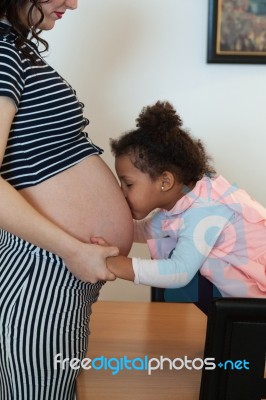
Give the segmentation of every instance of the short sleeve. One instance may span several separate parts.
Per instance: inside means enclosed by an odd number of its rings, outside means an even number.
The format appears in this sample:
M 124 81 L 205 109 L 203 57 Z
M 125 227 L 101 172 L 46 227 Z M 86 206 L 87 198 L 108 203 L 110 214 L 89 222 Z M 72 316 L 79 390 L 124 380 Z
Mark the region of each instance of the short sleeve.
M 2 40 L 0 43 L 0 96 L 7 96 L 13 100 L 17 108 L 19 104 L 24 85 L 24 74 L 22 65 L 22 61 L 19 54 L 18 50 L 11 44 Z

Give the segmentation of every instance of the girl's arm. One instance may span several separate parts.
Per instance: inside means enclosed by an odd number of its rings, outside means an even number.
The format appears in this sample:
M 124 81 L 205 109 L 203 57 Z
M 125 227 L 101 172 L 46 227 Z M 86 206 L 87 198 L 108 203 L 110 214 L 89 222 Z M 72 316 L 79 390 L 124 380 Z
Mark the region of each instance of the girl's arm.
M 155 287 L 164 288 L 182 287 L 188 284 L 198 270 L 197 266 L 186 272 L 182 270 L 182 266 L 178 267 L 171 259 L 161 260 L 150 260 L 146 259 L 130 258 L 121 256 L 107 258 L 107 268 L 118 278 L 134 282 L 137 284 L 142 284 Z
M 122 256 L 117 256 L 115 257 L 109 257 L 106 262 L 107 264 L 107 268 L 118 278 L 134 282 L 135 278 L 135 276 L 132 263 L 132 259 L 128 257 Z
M 99 280 L 114 280 L 115 276 L 106 268 L 106 257 L 117 255 L 119 250 L 115 247 L 103 247 L 82 242 L 73 237 L 54 224 L 34 209 L 10 184 L 0 177 L 0 228 L 6 230 L 39 247 L 56 254 L 61 257 L 69 269 L 77 278 L 86 282 L 96 283 Z M 16 111 L 14 103 L 9 97 L 0 96 L 0 165 L 1 165 L 4 155 L 10 129 Z
M 191 280 L 197 271 L 198 267 L 190 269 L 190 274 L 184 273 L 182 270 L 182 265 L 176 265 L 176 261 L 170 259 L 160 260 L 155 260 L 135 258 L 136 257 L 131 258 L 123 256 L 116 256 L 107 258 L 107 268 L 118 278 L 134 282 L 137 284 L 143 284 L 155 287 L 160 287 L 164 288 L 169 287 L 183 287 Z M 109 245 L 102 237 L 93 237 L 90 242 L 100 245 L 100 247 L 105 247 Z
M 118 278 L 134 282 L 137 284 L 141 284 L 161 288 L 178 288 L 187 285 L 194 276 L 199 268 L 196 264 L 195 266 L 189 270 L 182 269 L 182 265 L 177 266 L 176 262 L 170 259 L 160 260 L 154 260 L 134 258 L 130 258 L 121 256 L 107 258 L 107 268 Z
M 188 284 L 205 262 L 225 227 L 230 224 L 230 221 L 234 214 L 229 208 L 222 205 L 210 205 L 205 208 L 190 210 L 186 212 L 184 227 L 179 232 L 178 240 L 170 237 L 148 240 L 153 260 L 148 259 L 119 257 L 112 257 L 107 259 L 107 267 L 118 277 L 124 279 L 133 281 L 137 284 L 142 284 L 155 287 L 164 288 L 179 288 Z M 206 232 L 211 234 L 206 238 Z M 216 258 L 211 258 L 213 264 Z M 99 241 L 98 244 L 105 244 Z M 219 258 L 217 262 L 219 265 Z

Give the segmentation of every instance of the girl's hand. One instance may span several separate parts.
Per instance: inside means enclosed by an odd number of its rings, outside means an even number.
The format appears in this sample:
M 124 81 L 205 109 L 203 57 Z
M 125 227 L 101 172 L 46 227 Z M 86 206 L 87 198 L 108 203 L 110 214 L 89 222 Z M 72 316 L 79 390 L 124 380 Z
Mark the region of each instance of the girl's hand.
M 69 270 L 76 278 L 85 282 L 95 283 L 100 280 L 112 281 L 116 279 L 116 276 L 108 270 L 106 264 L 106 260 L 108 257 L 117 256 L 119 252 L 118 248 L 109 246 L 105 244 L 100 246 L 93 244 L 89 244 L 81 242 L 78 242 L 75 249 L 70 252 L 66 257 L 63 257 L 64 262 Z M 102 242 L 106 243 L 105 241 Z

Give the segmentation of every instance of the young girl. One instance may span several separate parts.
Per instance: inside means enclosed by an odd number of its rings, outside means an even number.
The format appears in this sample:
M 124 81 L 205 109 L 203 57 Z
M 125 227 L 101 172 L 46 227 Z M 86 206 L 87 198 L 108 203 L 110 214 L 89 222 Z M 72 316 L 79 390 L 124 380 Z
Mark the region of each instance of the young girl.
M 115 165 L 122 189 L 131 210 L 135 223 L 135 242 L 147 242 L 152 259 L 128 258 L 121 256 L 108 258 L 107 267 L 118 277 L 154 287 L 169 288 L 179 288 L 188 284 L 198 271 L 216 286 L 223 297 L 266 297 L 266 209 L 250 197 L 246 192 L 231 184 L 222 175 L 216 175 L 202 143 L 194 139 L 182 126 L 182 121 L 169 102 L 158 102 L 154 105 L 144 108 L 137 120 L 137 128 L 116 140 L 111 141 L 112 152 L 115 156 Z M 93 238 L 93 243 L 106 244 L 102 238 Z

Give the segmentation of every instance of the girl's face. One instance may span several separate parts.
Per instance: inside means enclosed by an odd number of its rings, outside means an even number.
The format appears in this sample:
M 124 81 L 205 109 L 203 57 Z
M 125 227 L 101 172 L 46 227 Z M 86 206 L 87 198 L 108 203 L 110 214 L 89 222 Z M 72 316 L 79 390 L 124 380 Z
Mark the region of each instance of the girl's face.
M 54 26 L 56 21 L 62 18 L 66 10 L 72 10 L 76 9 L 78 4 L 78 0 L 50 0 L 46 1 L 45 0 L 38 2 L 41 6 L 44 15 L 44 19 L 38 27 L 39 29 L 44 30 L 51 30 Z M 41 16 L 39 9 L 35 8 L 32 15 L 34 25 L 37 24 Z M 25 20 L 27 20 L 28 13 L 31 6 L 31 2 L 29 0 L 26 7 L 24 11 L 25 15 Z
M 157 208 L 163 208 L 163 200 L 161 187 L 162 183 L 161 179 L 152 180 L 148 174 L 142 172 L 133 165 L 128 155 L 123 155 L 116 158 L 115 163 L 116 172 L 121 183 L 121 188 L 130 208 L 133 218 L 139 220 L 144 218 L 152 211 Z

